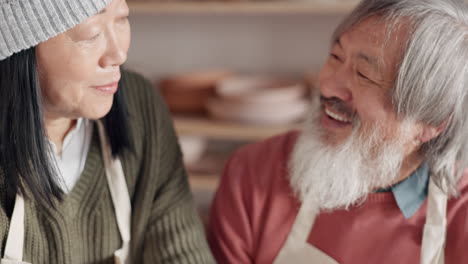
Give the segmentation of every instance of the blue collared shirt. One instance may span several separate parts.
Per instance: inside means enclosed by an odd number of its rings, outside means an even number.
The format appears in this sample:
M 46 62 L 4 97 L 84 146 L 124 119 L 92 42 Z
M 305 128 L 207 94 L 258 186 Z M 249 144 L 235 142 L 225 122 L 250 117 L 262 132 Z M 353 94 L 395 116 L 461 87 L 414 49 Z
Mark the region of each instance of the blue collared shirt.
M 381 191 L 392 191 L 392 192 L 400 210 L 403 214 L 406 219 L 408 219 L 414 215 L 422 205 L 427 196 L 428 192 L 429 172 L 429 167 L 427 163 L 423 163 L 417 170 L 406 179 L 399 183 L 386 190 Z

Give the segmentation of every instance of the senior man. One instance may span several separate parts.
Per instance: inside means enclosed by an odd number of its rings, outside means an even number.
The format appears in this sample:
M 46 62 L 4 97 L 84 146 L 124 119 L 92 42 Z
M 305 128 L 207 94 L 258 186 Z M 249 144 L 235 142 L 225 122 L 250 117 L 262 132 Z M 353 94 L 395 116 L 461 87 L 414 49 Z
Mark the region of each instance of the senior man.
M 219 263 L 315 263 L 319 264 L 340 263 L 352 264 L 437 263 L 468 263 L 468 173 L 464 172 L 468 159 L 468 11 L 462 1 L 450 0 L 363 0 L 337 29 L 334 35 L 330 54 L 319 75 L 319 90 L 304 129 L 300 132 L 292 132 L 244 148 L 233 156 L 227 166 L 212 209 L 209 239 L 213 251 Z

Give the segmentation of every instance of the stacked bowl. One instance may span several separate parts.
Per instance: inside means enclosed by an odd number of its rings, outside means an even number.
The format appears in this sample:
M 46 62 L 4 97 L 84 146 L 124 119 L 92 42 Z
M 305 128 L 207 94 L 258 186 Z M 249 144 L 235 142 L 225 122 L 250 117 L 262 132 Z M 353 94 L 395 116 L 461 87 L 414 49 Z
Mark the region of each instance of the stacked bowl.
M 159 86 L 161 93 L 172 112 L 177 113 L 192 114 L 203 113 L 205 108 L 206 101 L 215 94 L 215 87 L 217 83 L 231 75 L 231 72 L 224 70 L 203 70 L 199 71 L 177 74 L 166 77 L 159 82 Z
M 305 85 L 301 82 L 277 77 L 265 76 L 245 76 L 234 76 L 222 80 L 217 83 L 215 92 L 216 96 L 207 102 L 206 107 L 211 116 L 217 119 L 245 123 L 260 125 L 277 125 L 290 123 L 301 119 L 306 113 L 310 102 L 306 99 L 307 89 Z

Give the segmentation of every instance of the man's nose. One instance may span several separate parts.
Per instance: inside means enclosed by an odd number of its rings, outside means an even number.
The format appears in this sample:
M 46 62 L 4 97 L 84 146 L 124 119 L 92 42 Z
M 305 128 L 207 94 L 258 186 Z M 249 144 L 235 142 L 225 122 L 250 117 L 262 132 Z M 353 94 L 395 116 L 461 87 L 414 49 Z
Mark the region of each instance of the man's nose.
M 328 75 L 326 78 L 321 81 L 320 86 L 320 91 L 323 96 L 327 98 L 336 98 L 342 101 L 347 102 L 352 101 L 353 97 L 351 86 L 351 78 L 350 74 L 345 65 L 342 65 L 340 68 L 336 69 L 333 73 Z

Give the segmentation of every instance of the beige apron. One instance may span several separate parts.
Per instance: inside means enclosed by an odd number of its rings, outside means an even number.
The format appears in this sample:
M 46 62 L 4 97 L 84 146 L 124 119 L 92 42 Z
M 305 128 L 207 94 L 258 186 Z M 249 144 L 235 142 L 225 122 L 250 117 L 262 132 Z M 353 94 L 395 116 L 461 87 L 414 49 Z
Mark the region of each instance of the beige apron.
M 111 196 L 115 211 L 118 228 L 122 239 L 122 247 L 114 252 L 114 259 L 116 264 L 129 264 L 129 250 L 131 222 L 131 204 L 126 182 L 120 160 L 117 158 L 113 159 L 111 153 L 111 148 L 103 126 L 101 122 L 96 121 L 98 128 L 106 174 Z M 24 199 L 17 194 L 15 203 L 5 249 L 5 253 L 0 262 L 0 264 L 30 264 L 23 261 L 24 227 Z
M 307 240 L 314 224 L 315 218 L 318 213 L 318 208 L 307 208 L 303 205 L 299 211 L 291 231 L 286 241 L 275 260 L 273 264 L 288 264 L 292 263 L 297 264 L 339 264 L 337 261 L 307 242 Z M 446 224 L 447 196 L 430 179 L 429 187 L 427 213 L 423 234 L 421 254 L 421 264 L 444 264 L 444 250 L 446 234 Z

